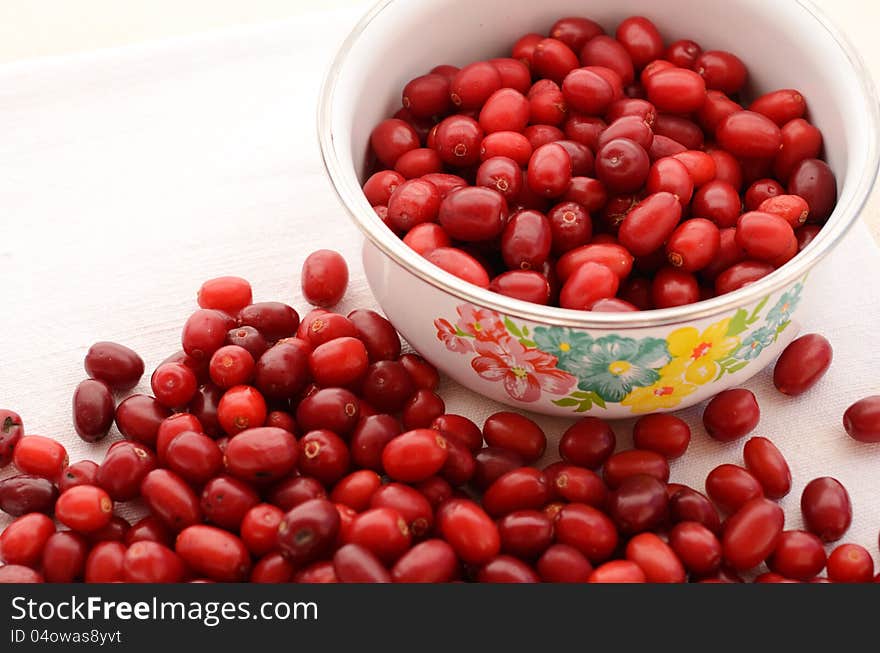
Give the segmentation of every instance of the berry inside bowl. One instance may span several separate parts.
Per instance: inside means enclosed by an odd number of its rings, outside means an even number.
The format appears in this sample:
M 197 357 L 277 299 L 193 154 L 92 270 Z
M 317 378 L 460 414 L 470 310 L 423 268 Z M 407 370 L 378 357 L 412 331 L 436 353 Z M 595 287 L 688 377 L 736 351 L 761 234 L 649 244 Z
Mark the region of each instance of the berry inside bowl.
M 807 2 L 764 3 L 752 0 L 707 5 L 691 0 L 675 0 L 655 9 L 633 0 L 613 3 L 554 1 L 538 6 L 527 2 L 442 0 L 413 3 L 381 2 L 362 20 L 343 45 L 327 77 L 319 110 L 319 136 L 326 166 L 339 196 L 367 238 L 363 258 L 370 286 L 386 314 L 419 352 L 462 384 L 489 397 L 529 410 L 558 415 L 591 413 L 612 418 L 680 408 L 697 403 L 756 374 L 794 338 L 799 328 L 798 311 L 810 271 L 840 240 L 863 208 L 877 171 L 877 111 L 870 79 L 846 40 Z M 439 64 L 458 66 L 510 55 L 515 43 L 525 34 L 548 35 L 559 18 L 586 16 L 606 30 L 597 47 L 586 44 L 571 63 L 564 54 L 532 67 L 530 84 L 540 77 L 558 81 L 567 104 L 576 103 L 582 114 L 608 116 L 609 105 L 592 106 L 610 75 L 594 73 L 615 66 L 611 36 L 628 45 L 634 74 L 651 101 L 662 106 L 651 141 L 640 146 L 658 180 L 642 179 L 641 194 L 623 210 L 623 222 L 594 228 L 589 245 L 625 245 L 640 266 L 657 273 L 649 288 L 631 278 L 632 261 L 615 257 L 572 264 L 556 307 L 523 300 L 542 292 L 511 283 L 488 290 L 491 265 L 441 249 L 419 253 L 409 245 L 436 242 L 437 230 L 428 219 L 424 238 L 405 241 L 385 224 L 362 190 L 376 163 L 369 156 L 374 128 L 401 109 L 401 90 Z M 681 273 L 694 254 L 685 245 L 713 225 L 681 218 L 695 207 L 680 208 L 673 163 L 655 163 L 680 151 L 670 133 L 684 141 L 698 124 L 726 150 L 734 150 L 748 182 L 772 173 L 780 128 L 749 103 L 776 89 L 795 89 L 808 103 L 806 118 L 823 134 L 822 154 L 836 177 L 837 204 L 808 196 L 812 218 L 824 223 L 800 253 L 773 264 L 774 240 L 791 234 L 762 211 L 728 225 L 709 211 L 712 198 L 703 197 L 703 221 L 736 231 L 734 245 L 750 247 L 748 260 L 713 277 L 716 296 L 706 299 Z M 682 64 L 690 55 L 685 45 L 670 53 L 666 48 L 682 39 L 695 39 L 705 51 L 734 52 L 749 70 L 743 88 L 726 88 L 745 108 L 707 128 L 692 87 L 696 75 L 716 93 L 729 82 L 729 75 L 713 78 L 712 70 L 731 65 L 720 55 L 704 56 L 696 72 L 639 58 L 639 39 L 618 30 L 625 18 L 644 13 L 664 38 L 662 56 Z M 438 202 L 439 226 L 456 241 L 497 239 L 512 221 L 500 203 L 486 208 L 487 189 L 453 190 Z M 572 190 L 572 180 L 559 181 L 559 162 L 584 166 L 578 152 L 534 131 L 553 132 L 533 129 L 524 184 L 556 201 Z M 393 133 L 371 145 L 384 167 L 396 166 L 401 153 L 417 150 L 401 169 L 410 176 L 435 168 L 439 156 L 446 172 L 460 142 L 452 138 L 452 153 L 442 151 L 446 140 L 434 129 L 433 144 L 425 134 L 409 145 Z M 609 134 L 598 134 L 592 169 L 616 202 L 636 190 L 615 175 L 614 164 L 628 159 L 642 127 L 616 124 Z M 482 116 L 486 101 L 459 79 L 450 93 L 451 112 L 475 111 L 473 122 L 490 131 L 510 117 Z M 747 206 L 781 192 L 768 182 L 738 188 Z M 619 295 L 625 283 L 627 302 L 646 296 L 665 308 L 628 312 Z M 529 102 L 529 115 L 553 122 L 552 106 Z M 530 243 L 534 218 L 517 218 L 520 242 Z M 474 161 L 454 172 L 479 185 Z M 501 243 L 501 258 L 523 255 Z M 617 70 L 621 88 L 629 85 L 627 70 Z M 724 161 L 713 157 L 718 178 L 725 174 Z M 515 54 L 529 58 L 528 42 L 529 36 Z M 468 245 L 478 259 L 488 248 Z M 711 266 L 716 253 L 693 265 Z M 822 176 L 816 167 L 804 175 Z M 650 261 L 659 251 L 662 265 Z M 561 40 L 573 38 L 556 28 Z

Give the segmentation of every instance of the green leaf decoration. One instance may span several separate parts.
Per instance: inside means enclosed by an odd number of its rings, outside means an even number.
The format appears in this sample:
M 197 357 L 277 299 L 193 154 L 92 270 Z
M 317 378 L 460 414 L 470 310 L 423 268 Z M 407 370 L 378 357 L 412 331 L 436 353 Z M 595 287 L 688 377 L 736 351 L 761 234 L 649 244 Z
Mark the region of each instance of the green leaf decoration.
M 527 326 L 523 326 L 522 330 L 521 330 L 523 335 L 525 336 L 529 336 L 529 330 Z
M 751 315 L 746 322 L 747 326 L 753 324 L 758 318 L 761 311 L 765 306 L 769 300 L 770 295 L 765 296 L 761 302 L 756 306 Z
M 460 328 L 456 326 L 455 329 L 455 333 L 458 337 L 473 338 L 474 336 L 461 330 Z
M 525 338 L 520 338 L 519 340 L 520 344 L 527 348 L 535 348 L 537 347 L 537 343 L 529 339 Z
M 749 361 L 741 361 L 737 363 L 726 368 L 727 373 L 732 374 L 737 372 L 747 366 Z
M 744 309 L 739 309 L 731 320 L 726 336 L 731 337 L 736 336 L 742 333 L 746 330 L 748 325 L 747 321 L 748 317 L 748 312 Z
M 604 409 L 606 406 L 604 399 L 596 393 L 591 392 L 592 397 L 592 401 L 599 406 Z
M 792 323 L 788 320 L 779 325 L 776 330 L 774 338 L 774 342 L 778 338 L 787 327 Z
M 570 397 L 566 397 L 557 400 L 553 400 L 552 403 L 560 407 L 571 407 L 579 405 L 581 403 L 576 399 Z
M 507 329 L 511 334 L 517 338 L 522 338 L 523 334 L 517 326 L 508 317 L 504 317 L 504 324 Z
M 583 401 L 575 411 L 576 413 L 580 413 L 587 412 L 592 407 L 592 403 L 588 401 Z

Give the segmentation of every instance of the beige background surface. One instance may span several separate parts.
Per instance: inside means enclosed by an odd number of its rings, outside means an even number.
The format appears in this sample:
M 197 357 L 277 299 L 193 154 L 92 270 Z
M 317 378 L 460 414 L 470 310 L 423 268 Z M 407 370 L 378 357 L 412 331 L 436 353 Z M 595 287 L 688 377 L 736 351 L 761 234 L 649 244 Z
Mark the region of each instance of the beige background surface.
M 319 9 L 362 6 L 366 10 L 375 0 L 1 0 L 0 5 L 0 63 L 80 52 L 195 34 L 223 28 L 289 18 Z M 876 80 L 880 80 L 880 41 L 876 36 L 876 25 L 880 23 L 880 3 L 861 0 L 812 0 L 850 36 Z M 863 216 L 880 244 L 880 192 L 875 191 Z

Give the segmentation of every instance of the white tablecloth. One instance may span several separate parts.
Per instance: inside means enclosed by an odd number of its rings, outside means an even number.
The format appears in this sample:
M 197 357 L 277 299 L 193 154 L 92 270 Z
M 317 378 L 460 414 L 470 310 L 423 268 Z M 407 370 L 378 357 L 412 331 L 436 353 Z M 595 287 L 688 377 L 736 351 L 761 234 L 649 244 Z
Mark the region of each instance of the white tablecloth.
M 0 303 L 3 331 L 0 341 L 0 405 L 20 412 L 28 432 L 56 437 L 67 445 L 72 461 L 86 457 L 99 460 L 117 432 L 96 446 L 78 440 L 70 422 L 71 393 L 83 376 L 82 359 L 91 342 L 107 339 L 125 343 L 141 353 L 149 367 L 139 390 L 149 392 L 149 370 L 179 346 L 179 329 L 195 305 L 195 293 L 202 280 L 226 273 L 250 279 L 257 300 L 282 299 L 305 311 L 297 279 L 304 256 L 317 247 L 338 248 L 351 263 L 351 285 L 341 310 L 374 304 L 360 265 L 361 236 L 338 203 L 323 170 L 315 135 L 315 104 L 323 72 L 338 42 L 357 18 L 348 11 L 197 38 L 0 67 Z M 794 489 L 783 502 L 789 528 L 800 527 L 799 495 L 804 485 L 815 476 L 834 475 L 849 488 L 856 516 L 846 539 L 864 544 L 876 557 L 880 509 L 880 446 L 858 444 L 847 437 L 839 423 L 843 411 L 854 399 L 877 391 L 880 256 L 861 223 L 809 283 L 806 327 L 829 335 L 835 347 L 835 363 L 819 385 L 800 399 L 785 398 L 774 390 L 767 370 L 750 383 L 764 411 L 757 433 L 773 439 L 787 457 L 794 473 Z M 724 446 L 707 438 L 699 423 L 699 407 L 683 412 L 695 432 L 688 455 L 672 465 L 672 479 L 701 489 L 708 470 L 723 462 L 741 463 L 742 441 Z M 464 413 L 479 422 L 500 407 L 446 381 L 441 389 L 450 411 Z M 556 457 L 555 442 L 567 422 L 541 418 L 551 440 L 547 461 Z M 617 424 L 620 446 L 629 445 L 631 422 Z

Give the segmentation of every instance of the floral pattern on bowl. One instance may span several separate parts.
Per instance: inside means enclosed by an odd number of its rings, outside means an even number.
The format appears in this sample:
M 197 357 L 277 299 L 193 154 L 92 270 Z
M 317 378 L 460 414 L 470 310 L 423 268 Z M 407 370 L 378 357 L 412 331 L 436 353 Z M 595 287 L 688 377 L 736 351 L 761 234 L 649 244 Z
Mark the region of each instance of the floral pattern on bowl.
M 607 409 L 609 404 L 618 404 L 635 414 L 673 409 L 702 386 L 745 368 L 780 337 L 791 322 L 791 316 L 800 301 L 804 279 L 783 293 L 762 318 L 771 296 L 764 297 L 752 311 L 743 309 L 700 330 L 692 326 L 679 327 L 664 338 L 653 337 L 635 338 L 606 333 L 595 338 L 585 331 L 553 326 L 535 326 L 531 329 L 493 311 L 464 303 L 457 307 L 457 319 L 434 319 L 438 339 L 449 351 L 471 357 L 470 365 L 474 373 L 483 380 L 501 384 L 510 399 L 528 404 L 549 397 L 554 405 L 575 413 L 585 413 L 595 408 Z

